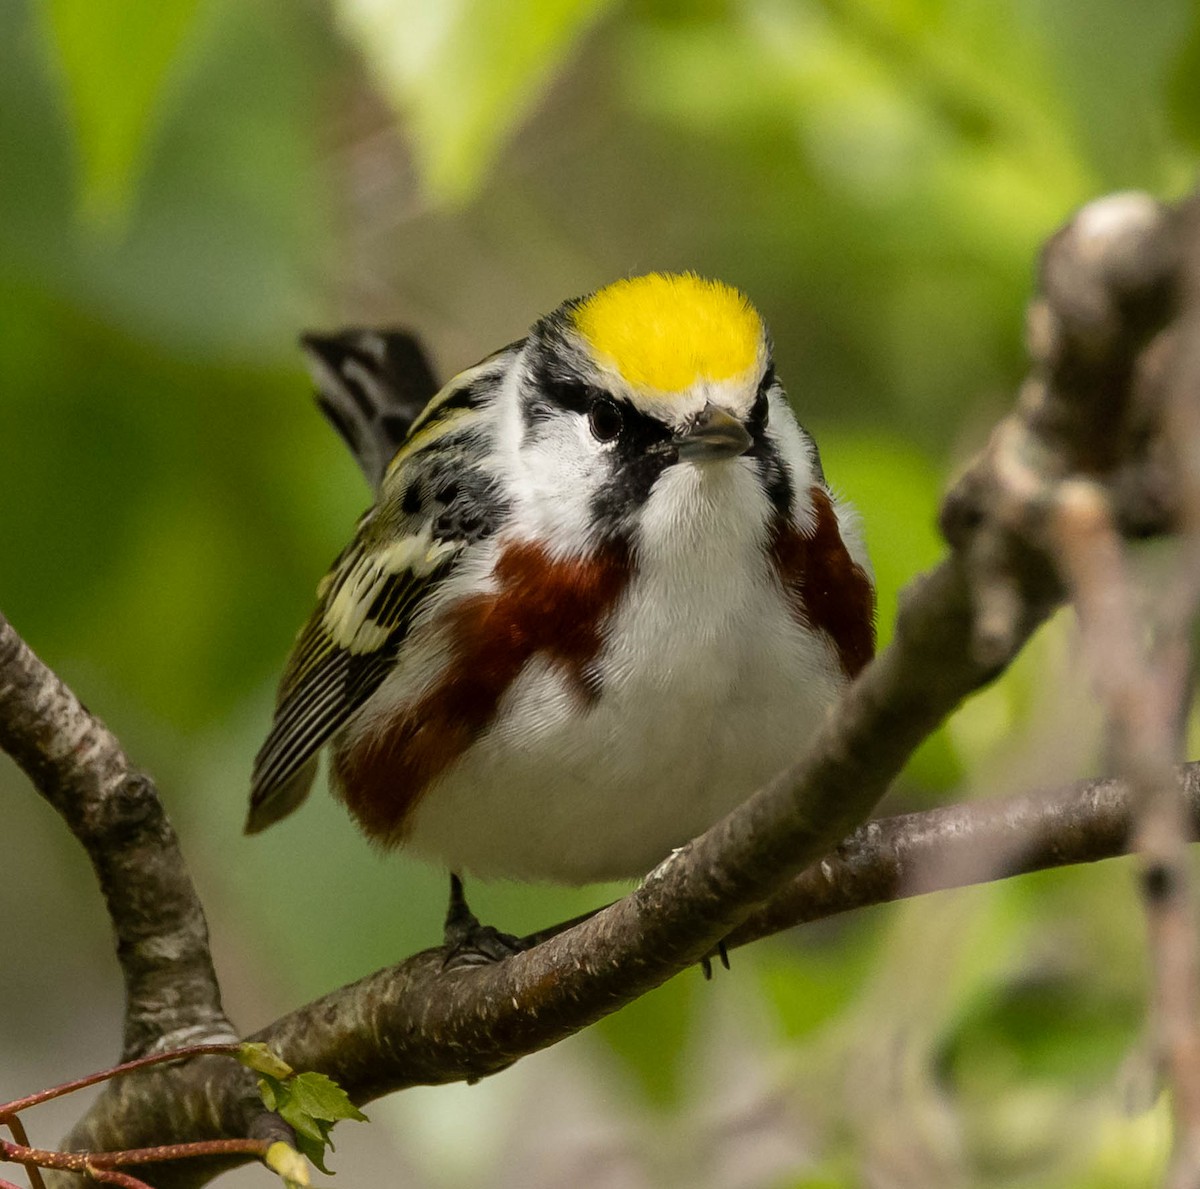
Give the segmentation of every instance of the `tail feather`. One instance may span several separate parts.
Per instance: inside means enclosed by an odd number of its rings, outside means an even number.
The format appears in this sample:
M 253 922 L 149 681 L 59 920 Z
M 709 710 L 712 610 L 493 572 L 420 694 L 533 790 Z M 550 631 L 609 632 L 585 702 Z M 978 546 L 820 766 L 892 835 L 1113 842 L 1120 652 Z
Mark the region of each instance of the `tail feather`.
M 316 386 L 318 405 L 344 440 L 373 489 L 377 489 L 390 462 L 419 412 L 439 388 L 423 347 L 414 336 L 404 331 L 349 329 L 331 335 L 305 334 L 301 339 L 308 367 Z

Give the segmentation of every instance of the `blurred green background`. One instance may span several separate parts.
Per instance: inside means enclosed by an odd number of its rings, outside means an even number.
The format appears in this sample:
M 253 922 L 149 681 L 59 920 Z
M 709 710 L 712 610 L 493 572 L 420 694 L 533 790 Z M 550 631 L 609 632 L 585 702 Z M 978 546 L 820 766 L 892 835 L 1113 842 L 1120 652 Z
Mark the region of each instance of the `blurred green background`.
M 275 676 L 319 578 L 369 497 L 353 463 L 314 409 L 294 344 L 299 330 L 362 322 L 403 324 L 422 332 L 446 376 L 516 337 L 545 309 L 623 274 L 688 267 L 744 287 L 772 325 L 781 374 L 836 486 L 860 507 L 877 567 L 886 640 L 899 586 L 940 554 L 933 516 L 946 475 L 1011 399 L 1022 370 L 1021 318 L 1039 244 L 1082 201 L 1127 186 L 1175 196 L 1192 183 L 1200 139 L 1200 13 L 1190 0 L 425 0 L 3 0 L 0 32 L 0 608 L 157 777 L 206 901 L 229 1009 L 243 1029 L 439 938 L 445 877 L 402 857 L 378 858 L 325 796 L 263 838 L 240 836 L 249 763 L 267 726 Z M 708 986 L 691 973 L 589 1032 L 480 1086 L 416 1090 L 373 1107 L 373 1126 L 338 1129 L 341 1182 L 453 1187 L 1149 1186 L 1157 1183 L 1169 1135 L 1144 1046 L 1142 930 L 1129 865 L 1113 862 L 855 914 L 735 954 L 733 971 Z M 119 984 L 105 921 L 83 855 L 10 764 L 0 760 L 0 1096 L 13 1096 L 109 1063 L 118 1050 Z M 921 752 L 888 803 L 894 810 L 1048 784 L 1096 770 L 1100 731 L 1062 619 L 1046 628 L 1001 685 L 974 700 Z M 513 931 L 539 926 L 621 890 L 475 886 L 480 915 Z M 54 1141 L 79 1107 L 29 1119 L 38 1140 Z M 266 1184 L 268 1173 L 243 1169 L 225 1183 Z

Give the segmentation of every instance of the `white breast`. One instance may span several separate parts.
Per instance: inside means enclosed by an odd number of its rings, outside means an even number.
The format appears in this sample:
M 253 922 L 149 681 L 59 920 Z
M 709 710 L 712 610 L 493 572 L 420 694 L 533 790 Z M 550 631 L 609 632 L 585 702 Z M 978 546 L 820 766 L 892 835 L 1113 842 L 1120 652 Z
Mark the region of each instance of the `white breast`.
M 749 458 L 711 464 L 672 466 L 660 479 L 646 507 L 635 546 L 637 573 L 615 614 L 597 664 L 601 696 L 584 706 L 577 689 L 553 664 L 539 657 L 530 663 L 503 699 L 494 725 L 424 794 L 411 822 L 410 846 L 465 873 L 574 882 L 639 876 L 732 808 L 797 756 L 837 694 L 844 680 L 829 642 L 796 624 L 788 611 L 766 552 L 768 506 Z

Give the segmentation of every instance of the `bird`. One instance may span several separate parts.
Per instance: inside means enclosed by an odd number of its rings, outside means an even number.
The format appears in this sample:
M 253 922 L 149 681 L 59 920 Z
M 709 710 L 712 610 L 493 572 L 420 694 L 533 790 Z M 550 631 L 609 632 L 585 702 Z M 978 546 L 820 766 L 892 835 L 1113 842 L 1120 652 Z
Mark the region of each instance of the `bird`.
M 365 329 L 305 340 L 333 418 L 352 446 L 372 435 L 348 423 L 372 420 L 376 450 L 356 451 L 378 494 L 317 590 L 316 608 L 297 636 L 280 681 L 272 725 L 254 763 L 246 831 L 253 834 L 286 816 L 306 798 L 327 750 L 330 787 L 372 843 L 430 859 L 459 876 L 577 884 L 640 877 L 729 812 L 800 755 L 835 702 L 875 653 L 875 590 L 859 517 L 826 480 L 815 440 L 798 422 L 779 377 L 765 321 L 740 289 L 690 272 L 625 277 L 560 305 L 517 340 L 454 377 L 440 391 L 420 365 L 405 371 L 411 340 Z M 378 397 L 406 384 L 386 425 Z

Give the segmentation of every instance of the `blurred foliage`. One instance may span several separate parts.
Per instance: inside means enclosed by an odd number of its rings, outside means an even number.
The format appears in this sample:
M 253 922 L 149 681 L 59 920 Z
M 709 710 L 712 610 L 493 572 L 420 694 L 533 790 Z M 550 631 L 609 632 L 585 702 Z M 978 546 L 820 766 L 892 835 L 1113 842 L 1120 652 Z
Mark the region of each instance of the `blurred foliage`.
M 126 0 L 110 5 L 95 5 L 82 0 L 49 0 L 44 9 L 47 37 L 58 60 L 61 90 L 73 117 L 80 168 L 80 208 L 85 219 L 102 224 L 118 217 L 130 203 L 145 144 L 162 109 L 166 78 L 183 59 L 182 45 L 193 24 L 200 0 Z
M 436 200 L 461 201 L 470 199 L 505 141 L 597 16 L 611 5 L 604 0 L 507 0 L 503 3 L 485 4 L 446 0 L 435 4 L 414 0 L 382 4 L 369 0 L 344 0 L 336 6 L 347 35 L 357 44 L 383 95 L 403 117 L 422 176 L 422 184 Z
M 940 554 L 934 508 L 946 474 L 1010 400 L 1021 371 L 1021 317 L 1039 243 L 1082 201 L 1130 185 L 1172 196 L 1191 182 L 1200 145 L 1200 11 L 1187 0 L 608 0 L 161 0 L 9 0 L 0 22 L 0 606 L 158 777 L 205 895 L 230 1008 L 246 1027 L 437 938 L 445 890 L 439 872 L 372 854 L 326 797 L 260 840 L 239 836 L 249 761 L 266 726 L 276 671 L 318 579 L 368 497 L 351 462 L 312 409 L 293 343 L 304 326 L 390 320 L 421 330 L 447 374 L 517 336 L 544 309 L 624 273 L 688 267 L 741 284 L 768 317 L 784 379 L 836 485 L 862 512 L 880 586 L 880 638 L 888 639 L 899 587 Z M 735 954 L 732 974 L 682 977 L 580 1038 L 475 1089 L 415 1091 L 372 1113 L 413 1184 L 528 1184 L 530 1164 L 581 1120 L 607 1140 L 550 1184 L 647 1184 L 817 1186 L 888 1183 L 1108 1187 L 1156 1184 L 1169 1127 L 1142 1050 L 1141 926 L 1127 869 L 1110 863 L 862 913 Z M 0 768 L 7 951 L 26 956 L 0 978 L 0 1044 L 15 1093 L 108 1057 L 116 1042 L 116 995 L 96 893 L 70 840 L 7 765 Z M 915 759 L 889 804 L 903 807 L 1052 783 L 1096 769 L 1101 734 L 1058 620 L 999 685 L 973 700 Z M 517 931 L 586 909 L 621 888 L 567 890 L 493 885 L 472 894 L 484 916 Z

